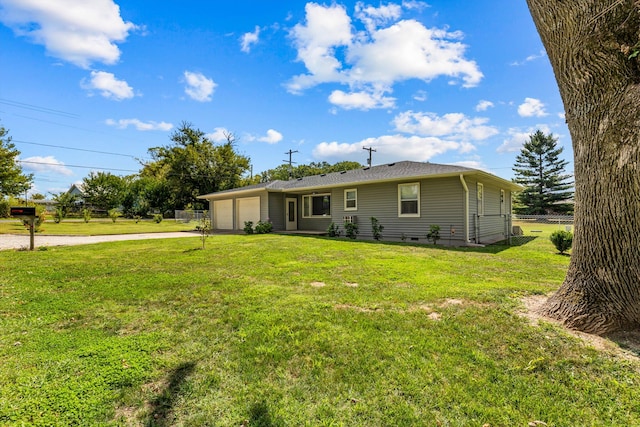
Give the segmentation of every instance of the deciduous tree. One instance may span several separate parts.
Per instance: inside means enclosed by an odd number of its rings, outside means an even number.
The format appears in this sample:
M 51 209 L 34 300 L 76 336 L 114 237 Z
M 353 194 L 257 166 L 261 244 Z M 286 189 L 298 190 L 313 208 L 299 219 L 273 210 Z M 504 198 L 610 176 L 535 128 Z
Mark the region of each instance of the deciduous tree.
M 543 313 L 562 321 L 569 327 L 595 333 L 603 333 L 640 326 L 640 64 L 635 53 L 640 45 L 640 3 L 635 0 L 604 1 L 600 0 L 526 0 L 553 68 L 563 102 L 574 151 L 575 205 L 575 231 L 571 259 L 566 278 L 560 288 L 545 304 Z
M 123 199 L 126 186 L 124 179 L 120 176 L 114 175 L 109 172 L 91 172 L 88 176 L 83 179 L 83 190 L 85 202 L 89 204 L 94 208 L 107 211 L 114 208 L 119 207 Z
M 188 206 L 196 208 L 204 208 L 204 202 L 196 197 L 205 194 L 240 186 L 243 175 L 249 170 L 250 164 L 249 158 L 236 152 L 235 147 L 235 136 L 230 133 L 226 133 L 226 142 L 217 146 L 210 141 L 203 132 L 195 128 L 190 123 L 184 122 L 171 136 L 172 145 L 150 148 L 149 152 L 153 160 L 145 164 L 142 171 L 142 176 L 151 176 L 166 182 L 170 196 L 168 209 L 183 209 Z
M 24 174 L 21 167 L 16 161 L 20 153 L 12 142 L 7 130 L 0 125 L 0 198 L 7 196 L 13 196 L 18 195 L 29 189 L 33 180 L 33 175 L 29 174 Z

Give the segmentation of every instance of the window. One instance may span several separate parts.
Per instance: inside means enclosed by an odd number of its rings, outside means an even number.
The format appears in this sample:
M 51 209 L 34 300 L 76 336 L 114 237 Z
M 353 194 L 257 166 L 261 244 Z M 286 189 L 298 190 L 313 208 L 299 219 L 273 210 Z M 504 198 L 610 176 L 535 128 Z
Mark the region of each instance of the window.
M 345 190 L 344 191 L 344 210 L 347 211 L 353 211 L 357 210 L 357 189 L 347 189 Z
M 477 183 L 477 214 L 480 215 L 484 215 L 484 189 L 483 184 L 479 183 Z
M 312 217 L 330 217 L 330 194 L 322 194 L 320 195 L 307 195 L 303 196 L 303 217 L 307 218 Z
M 420 187 L 419 183 L 411 183 L 409 184 L 398 184 L 398 216 L 403 217 L 420 217 Z

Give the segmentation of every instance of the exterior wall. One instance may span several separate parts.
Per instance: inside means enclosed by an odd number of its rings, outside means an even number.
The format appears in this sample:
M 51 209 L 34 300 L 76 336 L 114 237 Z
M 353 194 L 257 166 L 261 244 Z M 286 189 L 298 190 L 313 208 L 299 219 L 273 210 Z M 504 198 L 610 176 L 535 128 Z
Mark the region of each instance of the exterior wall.
M 273 225 L 273 229 L 276 231 L 280 231 L 285 230 L 285 195 L 282 193 L 268 193 L 268 204 L 267 208 L 268 210 L 267 214 L 269 219 Z
M 479 179 L 472 177 L 466 179 L 469 188 L 470 226 L 470 240 L 476 243 L 487 244 L 506 239 L 509 231 L 508 222 L 508 217 L 511 212 L 511 192 L 493 181 Z M 478 184 L 482 184 L 484 197 L 484 214 L 478 215 L 479 202 L 477 198 L 477 188 Z M 504 212 L 501 212 L 501 190 L 504 190 Z
M 440 225 L 440 243 L 462 244 L 464 236 L 463 230 L 464 194 L 462 186 L 458 177 L 414 181 L 367 184 L 337 188 L 332 191 L 331 206 L 332 217 L 327 226 L 333 221 L 344 233 L 343 216 L 356 216 L 359 229 L 359 238 L 373 239 L 370 217 L 376 217 L 380 224 L 384 226 L 382 233 L 383 239 L 398 240 L 404 238 L 408 241 L 416 241 L 427 243 L 426 235 L 431 225 Z M 398 184 L 420 182 L 420 217 L 398 217 Z M 357 189 L 357 210 L 344 210 L 344 193 L 344 189 Z

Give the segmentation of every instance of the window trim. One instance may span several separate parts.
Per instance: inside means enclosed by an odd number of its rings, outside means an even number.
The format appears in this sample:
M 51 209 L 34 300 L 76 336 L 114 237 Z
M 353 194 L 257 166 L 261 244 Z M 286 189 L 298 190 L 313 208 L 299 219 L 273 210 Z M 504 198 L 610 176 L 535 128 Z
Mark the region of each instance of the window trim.
M 358 209 L 358 203 L 357 188 L 352 188 L 348 189 L 344 189 L 344 211 L 357 211 Z M 347 193 L 349 192 L 354 192 L 355 194 L 355 198 L 353 199 L 348 199 L 347 197 Z M 353 207 L 349 207 L 348 208 L 347 203 L 349 200 L 353 200 L 355 202 L 355 206 Z
M 420 207 L 421 203 L 421 195 L 420 182 L 412 182 L 410 183 L 406 183 L 398 184 L 397 196 L 398 198 L 398 217 L 409 217 L 407 218 L 413 217 L 413 218 L 421 216 L 420 211 L 421 211 Z M 402 213 L 402 205 L 401 188 L 408 186 L 417 186 L 417 199 L 415 199 L 417 202 L 417 213 Z M 410 201 L 409 199 L 404 201 Z
M 331 193 L 320 193 L 318 194 L 312 194 L 302 195 L 302 218 L 331 218 Z M 312 215 L 313 210 L 312 199 L 315 197 L 324 197 L 329 195 L 329 214 L 323 215 Z M 305 215 L 305 200 L 307 197 L 310 201 L 310 215 Z
M 478 182 L 477 185 L 476 199 L 477 201 L 477 215 L 480 216 L 484 216 L 485 212 L 484 193 L 484 187 L 483 183 Z

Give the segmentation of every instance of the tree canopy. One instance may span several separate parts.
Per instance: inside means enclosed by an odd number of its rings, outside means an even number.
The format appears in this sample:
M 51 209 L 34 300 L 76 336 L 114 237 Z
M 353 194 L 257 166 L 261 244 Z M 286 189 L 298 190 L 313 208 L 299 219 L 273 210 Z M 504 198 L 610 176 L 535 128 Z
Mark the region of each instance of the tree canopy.
M 573 204 L 568 202 L 573 196 L 571 179 L 571 175 L 565 173 L 565 168 L 568 162 L 560 159 L 560 155 L 563 151 L 563 147 L 557 147 L 557 139 L 551 134 L 546 135 L 538 129 L 524 145 L 520 153 L 516 158 L 516 162 L 513 168 L 516 176 L 514 181 L 524 186 L 524 190 L 518 194 L 514 208 L 515 213 L 531 215 L 542 215 L 552 213 L 566 214 L 573 212 Z
M 273 169 L 270 169 L 259 174 L 260 182 L 268 182 L 276 180 L 287 180 L 291 178 L 301 178 L 301 177 L 317 175 L 324 173 L 339 172 L 345 170 L 350 170 L 364 167 L 360 163 L 351 161 L 343 161 L 332 165 L 324 161 L 320 162 L 312 162 L 307 165 L 305 164 L 291 167 L 285 163 Z
M 119 207 L 123 200 L 126 184 L 122 177 L 106 172 L 91 172 L 88 176 L 83 179 L 83 191 L 85 202 L 97 209 L 108 211 L 108 210 Z
M 153 160 L 143 165 L 141 176 L 146 177 L 152 177 L 165 184 L 169 198 L 163 206 L 163 210 L 183 209 L 187 207 L 198 208 L 204 208 L 204 202 L 196 197 L 205 194 L 223 190 L 238 187 L 243 183 L 242 175 L 250 169 L 250 159 L 246 156 L 237 153 L 235 149 L 235 136 L 230 133 L 225 134 L 226 142 L 220 145 L 216 145 L 201 131 L 188 122 L 183 122 L 170 138 L 173 144 L 159 147 L 154 147 L 148 150 Z
M 24 174 L 21 167 L 16 161 L 20 153 L 12 142 L 7 130 L 0 125 L 0 198 L 6 196 L 17 196 L 30 188 L 33 180 L 33 174 Z

